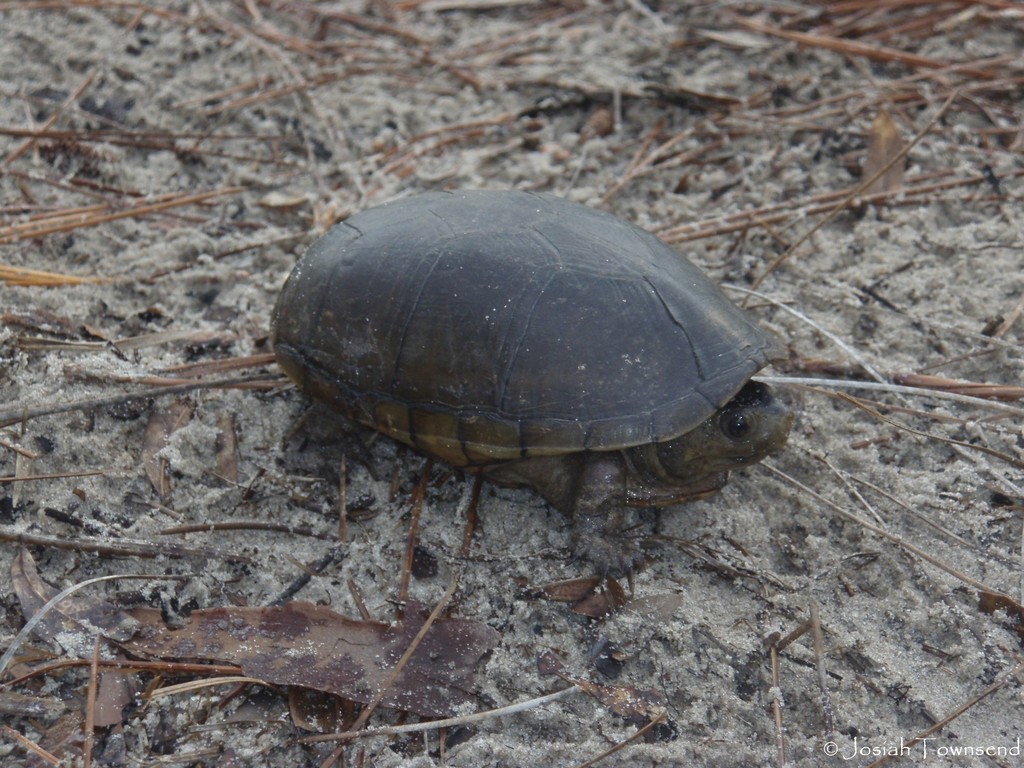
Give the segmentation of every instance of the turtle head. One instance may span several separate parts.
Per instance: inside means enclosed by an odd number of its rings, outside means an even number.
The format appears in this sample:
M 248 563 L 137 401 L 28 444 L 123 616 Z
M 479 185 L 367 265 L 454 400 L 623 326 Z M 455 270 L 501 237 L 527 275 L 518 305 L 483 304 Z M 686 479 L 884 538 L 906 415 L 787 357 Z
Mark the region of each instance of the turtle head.
M 792 424 L 793 413 L 773 395 L 768 387 L 756 382 L 748 382 L 735 397 L 695 429 L 672 440 L 657 445 L 657 457 L 662 470 L 671 477 L 690 483 L 702 477 L 724 472 L 757 462 L 780 449 L 785 443 Z

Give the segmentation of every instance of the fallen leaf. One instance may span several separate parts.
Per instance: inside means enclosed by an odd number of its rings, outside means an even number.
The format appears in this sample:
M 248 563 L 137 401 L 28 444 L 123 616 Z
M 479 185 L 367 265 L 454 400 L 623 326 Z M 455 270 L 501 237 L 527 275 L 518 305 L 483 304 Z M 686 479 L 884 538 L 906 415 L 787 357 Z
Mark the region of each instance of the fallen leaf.
M 1004 595 L 985 591 L 979 591 L 979 610 L 990 615 L 994 614 L 997 610 L 1003 610 L 1009 618 L 1008 625 L 1024 640 L 1024 605 Z
M 871 178 L 896 157 L 904 149 L 904 143 L 895 124 L 886 112 L 882 111 L 875 118 L 870 128 L 868 136 L 868 146 L 862 173 L 865 180 Z M 904 165 L 903 161 L 898 161 L 863 191 L 866 195 L 894 191 L 903 186 Z
M 189 400 L 175 400 L 164 409 L 157 408 L 152 411 L 146 425 L 143 438 L 142 459 L 146 473 L 158 495 L 165 498 L 170 494 L 169 466 L 166 458 L 158 455 L 167 445 L 170 435 L 191 420 L 196 406 Z
M 238 466 L 237 437 L 233 418 L 231 414 L 219 409 L 216 414 L 216 423 L 218 431 L 214 446 L 216 474 L 224 479 L 234 483 L 238 483 Z
M 155 611 L 147 609 L 132 613 L 145 626 L 135 638 L 122 646 L 132 653 L 164 659 L 227 663 L 239 665 L 245 674 L 277 685 L 295 685 L 335 694 L 364 704 L 373 700 L 391 670 L 422 627 L 430 611 L 409 603 L 404 619 L 394 624 L 348 619 L 322 606 L 296 601 L 287 605 L 262 608 L 230 607 L 194 611 L 181 629 L 168 629 Z M 471 692 L 472 672 L 482 656 L 499 642 L 499 633 L 481 623 L 463 619 L 437 619 L 381 701 L 384 705 L 429 717 L 449 717 L 476 705 L 476 696 Z
M 289 709 L 293 723 L 304 730 L 315 733 L 326 733 L 339 730 L 339 715 L 338 698 L 334 696 L 328 696 L 321 692 L 294 686 L 289 688 L 288 697 Z
M 81 658 L 91 658 L 96 635 L 117 641 L 127 641 L 140 627 L 130 616 L 109 603 L 78 592 L 65 598 L 43 616 L 32 632 L 37 638 L 56 643 L 69 654 Z M 28 550 L 23 548 L 14 559 L 11 570 L 13 589 L 26 620 L 36 614 L 58 591 L 44 582 L 39 575 L 35 562 Z
M 594 684 L 583 680 L 579 680 L 575 683 L 585 692 L 602 702 L 605 706 L 631 723 L 638 725 L 645 725 L 655 718 L 661 715 L 667 702 L 666 697 L 658 691 L 641 689 L 628 686 L 607 686 Z
M 546 584 L 538 588 L 543 597 L 554 602 L 563 602 L 574 603 L 583 599 L 592 593 L 600 583 L 600 579 L 596 577 L 583 577 L 574 579 Z
M 280 191 L 272 191 L 261 198 L 258 202 L 259 206 L 272 209 L 292 209 L 307 204 L 308 200 L 306 195 L 297 193 L 287 193 Z
M 124 721 L 123 714 L 123 709 L 134 701 L 136 688 L 135 677 L 115 672 L 103 672 L 99 676 L 97 693 L 93 718 L 94 727 L 106 727 L 120 725 Z
M 608 686 L 596 684 L 568 674 L 560 660 L 549 650 L 544 650 L 538 658 L 538 670 L 542 675 L 553 674 L 574 685 L 600 701 L 611 710 L 634 724 L 644 725 L 661 716 L 666 705 L 666 697 L 658 691 L 636 688 L 629 686 Z

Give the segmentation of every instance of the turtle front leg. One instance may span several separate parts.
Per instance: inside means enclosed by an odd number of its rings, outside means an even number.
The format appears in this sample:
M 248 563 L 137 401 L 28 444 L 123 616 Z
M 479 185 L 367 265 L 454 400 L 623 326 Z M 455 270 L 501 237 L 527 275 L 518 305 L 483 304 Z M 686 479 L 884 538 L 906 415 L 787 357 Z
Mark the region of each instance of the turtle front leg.
M 577 556 L 593 563 L 600 575 L 630 573 L 643 557 L 637 543 L 622 536 L 623 513 L 627 498 L 627 469 L 621 453 L 586 454 L 576 474 L 572 507 L 574 548 Z
M 624 508 L 627 503 L 627 465 L 620 452 L 602 453 L 582 453 L 550 457 L 537 457 L 485 467 L 483 471 L 488 480 L 499 484 L 528 486 L 540 494 L 554 507 L 573 520 L 573 550 L 578 558 L 590 561 L 602 575 L 609 573 L 629 573 L 642 558 L 636 543 L 624 539 L 621 535 Z

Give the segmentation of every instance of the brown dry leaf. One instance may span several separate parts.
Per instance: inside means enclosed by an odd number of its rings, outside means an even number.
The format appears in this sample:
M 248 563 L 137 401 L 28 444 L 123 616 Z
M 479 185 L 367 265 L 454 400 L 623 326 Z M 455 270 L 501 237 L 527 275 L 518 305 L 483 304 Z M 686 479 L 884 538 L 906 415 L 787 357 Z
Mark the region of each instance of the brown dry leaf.
M 216 414 L 216 423 L 218 431 L 214 446 L 216 474 L 220 477 L 233 483 L 238 483 L 238 466 L 237 437 L 233 418 L 231 414 L 219 409 Z
M 605 107 L 600 107 L 592 112 L 583 126 L 580 130 L 580 137 L 581 141 L 585 141 L 593 137 L 605 137 L 611 134 L 615 128 L 615 121 L 614 116 L 611 110 Z
M 550 649 L 541 652 L 538 657 L 537 665 L 539 674 L 544 675 L 555 674 L 560 676 L 564 676 L 564 666 L 561 661 Z
M 258 204 L 263 207 L 271 209 L 293 209 L 306 204 L 309 202 L 306 195 L 299 193 L 287 193 L 280 191 L 272 191 L 259 200 Z
M 162 410 L 158 407 L 151 412 L 144 433 L 142 454 L 143 464 L 147 475 L 157 493 L 165 498 L 170 494 L 169 467 L 166 459 L 157 455 L 165 447 L 171 434 L 191 420 L 196 406 L 190 401 L 182 399 L 167 404 L 166 409 Z
M 339 207 L 339 203 L 333 202 L 316 202 L 313 207 L 313 222 L 312 233 L 318 236 L 328 230 L 332 226 L 348 217 L 353 212 L 347 208 Z
M 572 609 L 574 613 L 592 618 L 600 618 L 608 615 L 626 603 L 628 598 L 621 584 L 610 576 L 605 579 L 605 589 L 600 592 L 596 591 L 602 581 L 597 577 L 583 577 L 574 579 L 542 585 L 537 590 L 543 598 L 556 602 L 572 603 Z
M 600 701 L 611 710 L 633 724 L 644 725 L 660 715 L 667 702 L 666 697 L 658 691 L 641 689 L 628 686 L 604 686 L 581 680 L 574 680 L 582 690 Z
M 123 674 L 106 672 L 99 675 L 98 690 L 95 702 L 93 721 L 96 727 L 106 727 L 119 725 L 124 721 L 123 709 L 134 701 L 136 687 L 134 683 L 134 678 Z
M 343 730 L 339 724 L 340 716 L 337 697 L 328 695 L 318 691 L 296 687 L 290 687 L 288 693 L 289 709 L 293 723 L 304 730 L 315 733 L 325 733 Z
M 595 590 L 600 583 L 600 579 L 596 577 L 583 577 L 579 578 L 542 585 L 539 589 L 544 598 L 556 602 L 565 602 L 574 603 L 585 598 Z
M 904 143 L 895 124 L 886 112 L 882 111 L 875 118 L 869 131 L 867 152 L 862 173 L 865 180 L 871 178 L 903 151 Z M 865 195 L 894 191 L 903 186 L 904 162 L 898 161 L 863 191 Z
M 1011 627 L 1024 641 L 1024 607 L 1020 603 L 1010 599 L 1006 596 L 984 591 L 979 591 L 979 610 L 990 615 L 1001 609 L 1008 615 Z
M 609 579 L 605 590 L 592 593 L 572 606 L 572 613 L 597 619 L 609 616 L 626 603 L 627 599 L 625 592 L 617 581 Z
M 128 640 L 138 629 L 139 625 L 132 618 L 109 603 L 89 597 L 79 592 L 66 598 L 49 611 L 38 623 L 33 633 L 38 638 L 59 644 L 68 654 L 82 658 L 91 658 L 96 635 L 117 641 Z M 38 573 L 35 562 L 28 550 L 22 548 L 12 563 L 11 576 L 14 590 L 26 619 L 38 612 L 58 591 L 43 582 Z
M 566 681 L 576 685 L 582 690 L 600 701 L 611 710 L 634 724 L 646 724 L 662 713 L 667 701 L 664 695 L 657 691 L 633 688 L 629 686 L 608 686 L 600 685 L 572 676 L 565 672 L 563 663 L 549 650 L 544 650 L 538 658 L 538 670 L 541 675 L 554 674 Z
M 181 629 L 167 629 L 155 611 L 137 611 L 133 614 L 146 625 L 135 639 L 122 645 L 129 651 L 166 660 L 181 659 L 237 664 L 246 675 L 281 685 L 295 685 L 331 693 L 362 703 L 369 703 L 422 626 L 429 612 L 414 604 L 408 606 L 405 619 L 394 624 L 348 619 L 324 607 L 297 601 L 280 607 L 254 608 L 216 608 L 193 612 Z M 477 702 L 471 688 L 473 670 L 481 657 L 498 643 L 499 633 L 481 623 L 462 619 L 437 619 L 380 703 L 427 717 L 449 717 Z

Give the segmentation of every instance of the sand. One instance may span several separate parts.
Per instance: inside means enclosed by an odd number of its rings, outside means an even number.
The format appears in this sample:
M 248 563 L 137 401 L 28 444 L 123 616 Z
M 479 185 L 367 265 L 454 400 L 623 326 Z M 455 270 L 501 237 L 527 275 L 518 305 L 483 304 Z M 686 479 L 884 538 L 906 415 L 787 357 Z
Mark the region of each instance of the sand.
M 516 188 L 548 191 L 607 210 L 659 233 L 719 282 L 748 288 L 785 249 L 823 220 L 828 205 L 859 183 L 874 120 L 886 109 L 903 143 L 939 119 L 904 159 L 903 192 L 839 212 L 758 285 L 764 300 L 731 293 L 784 341 L 794 361 L 868 365 L 887 377 L 914 373 L 1019 387 L 1024 369 L 1022 298 L 1021 74 L 1024 19 L 1013 5 L 909 6 L 890 17 L 832 18 L 810 3 L 753 6 L 677 3 L 428 2 L 307 4 L 293 3 L 86 4 L 70 9 L 19 1 L 0 8 L 0 140 L 1 264 L 106 281 L 58 287 L 0 285 L 0 410 L 33 409 L 142 391 L 176 365 L 267 353 L 270 309 L 295 259 L 326 225 L 371 205 L 427 189 Z M 439 563 L 436 576 L 412 579 L 408 596 L 433 606 L 457 573 L 456 613 L 499 630 L 501 641 L 475 672 L 481 710 L 528 700 L 569 685 L 536 669 L 539 654 L 554 650 L 572 678 L 661 693 L 672 725 L 601 760 L 603 766 L 865 766 L 888 754 L 899 765 L 1018 765 L 1022 716 L 1018 619 L 980 609 L 983 588 L 1021 599 L 1022 415 L 920 394 L 848 390 L 877 402 L 862 409 L 832 394 L 782 383 L 798 417 L 787 448 L 764 465 L 737 472 L 720 495 L 660 515 L 661 542 L 635 580 L 632 606 L 596 621 L 539 596 L 531 587 L 590 574 L 568 556 L 569 524 L 529 491 L 483 487 L 472 555 L 459 558 L 471 481 L 436 470 L 420 516 L 419 544 Z M 75 542 L 120 540 L 219 550 L 221 556 L 145 559 L 33 545 L 41 577 L 58 588 L 115 572 L 178 575 L 179 581 L 101 583 L 82 592 L 122 608 L 161 607 L 175 621 L 197 608 L 267 604 L 335 545 L 340 447 L 292 432 L 308 404 L 293 388 L 206 390 L 41 416 L 0 430 L 0 474 L 100 473 L 0 485 L 2 530 Z M 255 686 L 224 702 L 224 686 L 144 704 L 129 696 L 117 724 L 97 731 L 93 758 L 114 764 L 319 765 L 331 748 L 297 743 L 286 697 Z M 374 516 L 351 521 L 344 554 L 296 595 L 355 616 L 350 579 L 375 617 L 393 618 L 408 525 L 409 497 L 423 463 L 382 440 L 371 448 L 378 479 L 350 458 L 346 499 Z M 458 730 L 442 756 L 447 766 L 577 766 L 636 734 L 637 727 L 579 691 L 556 703 Z M 63 738 L 81 728 L 86 671 L 64 669 L 15 687 L 21 693 L 64 700 L 65 715 L 4 718 L 11 727 L 66 759 L 80 750 Z M 436 733 L 393 741 L 378 737 L 346 749 L 346 764 L 421 766 L 442 764 Z M 193 410 L 160 453 L 169 465 L 169 492 L 161 497 L 145 470 L 147 425 L 178 402 Z M 31 218 L 94 205 L 99 215 L 206 191 L 220 193 L 204 201 L 39 231 L 25 231 Z M 4 645 L 25 620 L 9 575 L 18 546 L 0 546 Z M 873 58 L 767 34 L 752 23 L 888 48 Z M 295 531 L 227 530 L 160 536 L 170 526 L 236 520 L 306 527 Z M 590 650 L 605 639 L 625 658 L 614 681 L 594 666 Z M 218 439 L 237 437 L 237 480 L 217 461 Z M 40 765 L 5 737 L 0 750 L 5 765 Z M 771 647 L 814 617 L 821 639 L 807 631 L 775 653 Z M 277 377 L 270 364 L 219 376 Z M 654 517 L 643 514 L 631 535 L 650 537 Z M 819 375 L 781 364 L 767 376 Z M 987 693 L 935 734 L 928 729 Z M 370 725 L 395 723 L 396 712 L 381 709 Z M 45 129 L 33 144 L 15 131 Z M 954 85 L 965 92 L 939 114 Z M 64 652 L 36 637 L 29 648 Z

